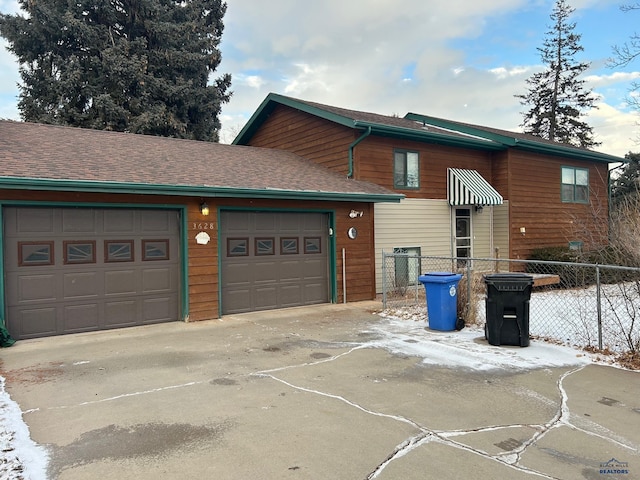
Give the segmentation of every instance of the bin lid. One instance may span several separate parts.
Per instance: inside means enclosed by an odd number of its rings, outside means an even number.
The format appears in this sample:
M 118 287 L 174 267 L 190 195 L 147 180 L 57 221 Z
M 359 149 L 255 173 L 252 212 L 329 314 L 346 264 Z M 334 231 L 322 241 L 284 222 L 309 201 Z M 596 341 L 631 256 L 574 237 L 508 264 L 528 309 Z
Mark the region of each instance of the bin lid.
M 421 283 L 446 283 L 460 280 L 463 275 L 450 272 L 429 272 L 419 276 L 418 279 Z
M 484 279 L 485 283 L 491 284 L 496 282 L 505 283 L 516 283 L 533 284 L 533 276 L 522 273 L 499 273 L 495 274 L 490 274 L 484 275 Z

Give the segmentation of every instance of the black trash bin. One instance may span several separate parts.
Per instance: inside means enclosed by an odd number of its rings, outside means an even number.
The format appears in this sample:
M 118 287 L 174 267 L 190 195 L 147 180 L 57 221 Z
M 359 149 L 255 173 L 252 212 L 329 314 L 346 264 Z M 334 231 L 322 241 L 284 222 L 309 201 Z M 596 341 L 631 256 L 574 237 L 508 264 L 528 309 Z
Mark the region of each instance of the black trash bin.
M 529 309 L 530 299 L 533 283 L 533 276 L 518 273 L 486 274 L 484 278 L 487 287 L 485 337 L 491 345 L 514 345 L 524 347 L 529 346 Z

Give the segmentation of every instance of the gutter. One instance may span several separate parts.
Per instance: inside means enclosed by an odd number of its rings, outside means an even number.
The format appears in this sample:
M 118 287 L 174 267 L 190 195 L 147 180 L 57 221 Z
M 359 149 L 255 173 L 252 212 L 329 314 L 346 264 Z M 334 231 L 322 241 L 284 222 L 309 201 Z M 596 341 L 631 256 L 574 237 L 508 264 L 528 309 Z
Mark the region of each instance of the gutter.
M 371 134 L 372 130 L 372 126 L 367 126 L 367 130 L 358 138 L 350 144 L 349 149 L 348 169 L 347 178 L 352 178 L 354 171 L 354 150 L 357 145 Z

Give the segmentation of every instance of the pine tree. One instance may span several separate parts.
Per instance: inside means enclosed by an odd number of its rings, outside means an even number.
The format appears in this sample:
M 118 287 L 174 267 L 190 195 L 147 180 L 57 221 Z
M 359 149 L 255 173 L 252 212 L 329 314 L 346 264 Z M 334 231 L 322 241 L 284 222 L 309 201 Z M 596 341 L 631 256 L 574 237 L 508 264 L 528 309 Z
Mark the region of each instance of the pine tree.
M 556 0 L 550 19 L 554 22 L 546 34 L 542 47 L 537 49 L 540 53 L 542 62 L 547 67 L 544 71 L 536 73 L 526 80 L 528 91 L 526 95 L 516 95 L 522 105 L 530 109 L 523 113 L 523 121 L 521 125 L 526 133 L 561 143 L 587 148 L 599 145 L 594 139 L 592 129 L 582 118 L 594 105 L 596 98 L 590 89 L 586 89 L 584 80 L 578 78 L 589 67 L 589 63 L 575 61 L 575 55 L 584 50 L 580 43 L 581 35 L 574 33 L 576 24 L 568 21 L 574 10 L 563 0 Z
M 612 182 L 611 193 L 612 199 L 614 202 L 618 202 L 631 195 L 638 195 L 640 192 L 640 153 L 634 153 L 630 152 L 625 155 L 625 159 L 629 161 L 622 167 L 621 172 Z
M 18 107 L 22 118 L 26 121 L 212 141 L 218 141 L 220 107 L 229 100 L 230 75 L 226 74 L 210 82 L 210 78 L 222 59 L 218 48 L 223 29 L 223 20 L 227 5 L 221 0 L 18 0 L 26 16 L 0 14 L 0 34 L 9 41 L 9 49 L 19 58 L 21 81 Z

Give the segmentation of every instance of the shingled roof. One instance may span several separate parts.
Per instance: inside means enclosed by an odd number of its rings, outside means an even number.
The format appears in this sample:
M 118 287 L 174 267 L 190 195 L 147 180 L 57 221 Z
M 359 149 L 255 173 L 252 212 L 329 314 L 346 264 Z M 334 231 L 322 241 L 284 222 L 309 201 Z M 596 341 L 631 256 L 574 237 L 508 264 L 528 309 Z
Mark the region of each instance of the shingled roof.
M 0 120 L 0 188 L 37 188 L 53 190 L 69 190 L 239 197 L 372 201 L 399 201 L 403 196 L 371 183 L 349 179 L 292 153 L 280 150 L 239 146 L 152 136 Z
M 279 104 L 355 129 L 362 130 L 370 128 L 374 134 L 391 137 L 459 147 L 483 150 L 506 150 L 512 148 L 575 159 L 607 163 L 622 162 L 622 158 L 591 150 L 551 141 L 532 135 L 448 120 L 410 112 L 403 117 L 392 116 L 352 110 L 342 108 L 270 93 L 265 99 L 233 142 L 235 144 L 247 144 L 260 125 Z

